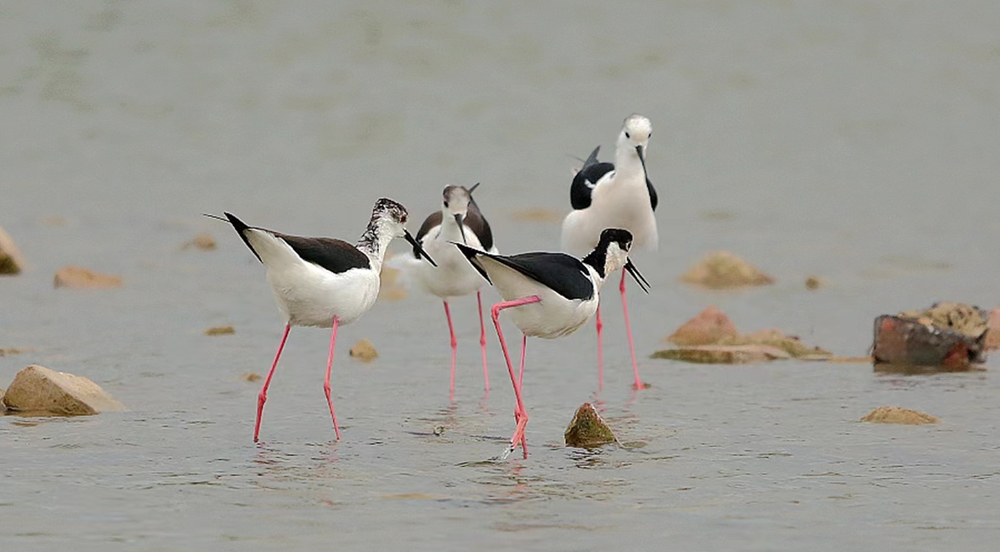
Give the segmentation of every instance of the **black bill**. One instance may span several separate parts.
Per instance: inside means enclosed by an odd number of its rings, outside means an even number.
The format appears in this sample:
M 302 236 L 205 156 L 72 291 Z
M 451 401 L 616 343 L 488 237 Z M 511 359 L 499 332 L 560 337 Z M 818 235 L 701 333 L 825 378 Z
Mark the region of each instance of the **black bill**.
M 644 155 L 644 150 L 643 146 L 639 145 L 640 146 L 636 146 L 636 151 L 642 165 L 644 175 L 647 175 L 648 179 L 648 174 L 646 170 L 645 160 Z
M 463 217 L 461 214 L 453 214 L 454 218 L 459 228 L 462 238 L 463 244 L 468 245 L 468 243 L 464 232 Z
M 409 232 L 410 231 L 404 229 L 404 237 L 408 243 L 412 244 L 414 251 L 418 252 L 420 256 L 424 257 L 432 266 L 436 267 L 438 266 L 430 256 L 425 252 L 420 244 L 413 237 Z
M 648 294 L 649 292 L 650 285 L 646 279 L 640 274 L 635 266 L 629 258 L 624 267 L 629 273 L 637 283 L 644 292 Z
M 468 189 L 468 193 L 471 195 L 474 190 L 476 190 L 481 183 L 478 183 L 477 181 L 477 183 Z

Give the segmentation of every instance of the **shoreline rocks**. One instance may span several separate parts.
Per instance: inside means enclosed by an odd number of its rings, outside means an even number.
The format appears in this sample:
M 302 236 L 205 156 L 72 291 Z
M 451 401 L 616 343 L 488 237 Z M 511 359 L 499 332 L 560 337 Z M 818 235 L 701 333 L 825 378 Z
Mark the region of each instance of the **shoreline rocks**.
M 84 377 L 56 371 L 37 365 L 31 365 L 19 371 L 8 388 L 2 402 L 10 411 L 27 416 L 67 416 L 90 415 L 107 412 L 124 410 L 125 406 L 113 398 L 94 382 Z
M 895 424 L 910 425 L 920 425 L 933 424 L 939 421 L 937 417 L 917 411 L 896 406 L 883 406 L 875 409 L 861 419 L 862 422 Z
M 11 237 L 0 226 L 0 275 L 17 275 L 25 268 L 26 264 L 24 258 Z
M 358 342 L 350 349 L 349 354 L 352 357 L 366 363 L 370 362 L 379 356 L 371 341 L 367 339 L 363 339 Z
M 716 251 L 709 254 L 680 277 L 682 282 L 696 285 L 713 290 L 769 285 L 775 282 L 774 278 L 764 273 L 746 261 L 727 251 Z
M 85 268 L 77 266 L 66 266 L 57 271 L 54 278 L 54 288 L 64 287 L 86 289 L 97 289 L 116 288 L 122 286 L 122 279 L 116 276 L 97 273 Z

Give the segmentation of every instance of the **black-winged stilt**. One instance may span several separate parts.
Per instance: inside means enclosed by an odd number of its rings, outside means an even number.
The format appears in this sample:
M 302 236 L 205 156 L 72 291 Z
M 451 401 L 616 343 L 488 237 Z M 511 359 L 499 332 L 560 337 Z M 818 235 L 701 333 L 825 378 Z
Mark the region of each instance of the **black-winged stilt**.
M 521 384 L 523 380 L 526 339 L 531 336 L 553 339 L 571 334 L 584 324 L 596 312 L 599 302 L 599 290 L 607 275 L 619 269 L 629 271 L 643 290 L 648 292 L 648 284 L 628 258 L 633 239 L 629 231 L 621 229 L 604 229 L 597 245 L 583 260 L 564 253 L 535 252 L 506 256 L 487 253 L 462 244 L 455 243 L 472 265 L 497 289 L 504 301 L 493 305 L 491 313 L 508 369 L 516 397 L 515 417 L 517 426 L 505 455 L 510 454 L 520 442 L 525 458 L 527 454 L 524 432 L 528 417 L 521 395 Z M 499 322 L 499 313 L 505 309 L 511 309 L 510 317 L 523 333 L 519 372 L 515 374 Z
M 486 338 L 480 289 L 485 282 L 450 242 L 459 242 L 479 250 L 497 253 L 490 227 L 471 194 L 478 187 L 478 183 L 467 190 L 464 186 L 448 186 L 444 188 L 441 210 L 428 216 L 416 234 L 416 240 L 437 262 L 436 268 L 420 259 L 420 251 L 414 246 L 413 255 L 406 268 L 424 290 L 442 299 L 449 329 L 451 350 L 450 399 L 454 398 L 457 343 L 448 299 L 476 293 L 480 320 L 480 341 L 485 391 L 489 393 L 489 379 L 486 350 Z
M 420 252 L 420 246 L 405 228 L 407 210 L 400 203 L 382 197 L 375 204 L 367 228 L 355 246 L 339 239 L 298 237 L 247 225 L 227 211 L 224 218 L 213 215 L 206 216 L 229 222 L 266 269 L 266 276 L 285 321 L 285 329 L 275 357 L 258 397 L 254 442 L 258 441 L 263 409 L 267 398 L 267 391 L 290 330 L 292 326 L 332 327 L 324 389 L 338 441 L 340 434 L 331 397 L 330 378 L 338 326 L 353 322 L 370 309 L 379 294 L 380 272 L 386 249 L 393 238 L 404 237 Z
M 580 255 L 597 245 L 602 230 L 606 228 L 625 228 L 634 235 L 635 247 L 656 249 L 658 244 L 657 226 L 654 214 L 658 201 L 657 195 L 647 175 L 645 161 L 646 150 L 652 131 L 650 121 L 642 115 L 634 114 L 625 119 L 617 141 L 615 164 L 597 161 L 599 146 L 595 148 L 573 180 L 570 193 L 573 210 L 565 218 L 562 229 L 562 246 L 565 251 Z M 625 275 L 623 271 L 619 285 L 634 373 L 634 388 L 639 389 L 645 387 L 639 376 L 627 304 Z M 599 307 L 596 314 L 599 372 L 599 385 L 603 385 L 602 321 Z

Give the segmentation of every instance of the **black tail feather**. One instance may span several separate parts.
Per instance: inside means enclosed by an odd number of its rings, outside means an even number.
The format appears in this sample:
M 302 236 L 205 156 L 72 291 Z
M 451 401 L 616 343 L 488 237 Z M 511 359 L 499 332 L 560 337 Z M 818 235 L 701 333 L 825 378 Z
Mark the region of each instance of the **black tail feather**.
M 261 262 L 263 261 L 248 240 L 246 235 L 246 231 L 251 228 L 234 215 L 228 212 L 224 212 L 225 218 L 216 215 L 205 213 L 204 216 L 218 220 L 227 221 L 232 225 L 246 245 Z
M 453 244 L 461 251 L 470 263 L 484 278 L 488 282 L 492 285 L 492 283 L 488 275 L 485 271 L 474 259 L 479 255 L 489 256 L 489 255 L 479 250 L 461 243 L 451 242 Z

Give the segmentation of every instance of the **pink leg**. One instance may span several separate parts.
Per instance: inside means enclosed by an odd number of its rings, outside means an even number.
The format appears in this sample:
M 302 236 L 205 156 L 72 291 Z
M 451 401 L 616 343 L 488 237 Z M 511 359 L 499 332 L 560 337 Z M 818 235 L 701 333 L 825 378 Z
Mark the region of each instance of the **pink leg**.
M 481 330 L 481 336 L 480 341 L 482 356 L 483 370 L 485 386 L 485 392 L 488 396 L 489 390 L 489 377 L 487 364 L 486 337 L 486 333 L 483 315 L 481 296 L 481 292 L 477 291 L 477 299 Z
M 598 364 L 599 372 L 599 390 L 603 389 L 603 355 L 602 336 L 602 332 L 604 325 L 601 318 L 600 311 L 600 306 L 598 306 L 596 314 L 597 347 Z
M 337 422 L 331 397 L 331 387 L 330 383 L 331 375 L 331 371 L 334 354 L 337 331 L 339 323 L 338 317 L 334 316 L 333 320 L 329 354 L 324 385 L 324 391 L 326 396 L 335 430 L 337 440 L 339 441 L 341 437 L 338 424 Z
M 445 311 L 447 319 L 450 335 L 450 341 L 452 353 L 451 360 L 450 385 L 450 391 L 449 396 L 450 400 L 454 400 L 455 378 L 455 373 L 457 349 L 457 339 L 454 332 L 452 319 L 450 313 L 450 309 L 447 301 L 443 301 Z
M 266 378 L 263 386 L 258 396 L 257 413 L 254 434 L 254 442 L 258 442 L 259 433 L 264 405 L 267 398 L 267 391 L 290 330 L 290 324 L 286 324 L 285 329 L 278 349 L 275 358 Z
M 622 276 L 620 286 L 620 290 L 625 321 L 633 366 L 634 378 L 634 384 L 633 388 L 637 390 L 645 388 L 639 376 L 635 351 L 627 306 L 626 293 L 626 278 L 625 280 L 626 271 L 622 268 Z
M 491 310 L 492 319 L 494 323 L 515 393 L 516 399 L 515 415 L 517 419 L 517 426 L 510 442 L 510 450 L 513 451 L 524 435 L 524 431 L 528 420 L 528 416 L 523 404 L 519 379 L 515 374 L 503 336 L 498 317 L 501 310 L 541 301 L 541 299 L 536 295 L 530 297 L 494 304 Z M 525 450 L 525 457 L 528 455 Z
M 519 378 L 519 386 L 523 386 L 523 381 L 524 367 L 526 352 L 526 335 L 522 334 L 522 346 L 520 359 Z M 522 449 L 526 457 L 527 456 L 526 437 L 524 433 L 522 433 L 521 442 Z M 515 418 L 519 420 L 519 413 L 515 412 Z

